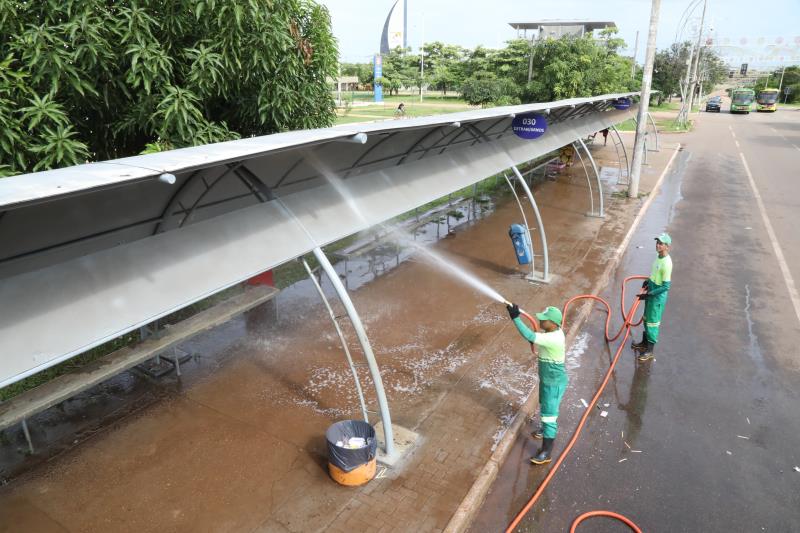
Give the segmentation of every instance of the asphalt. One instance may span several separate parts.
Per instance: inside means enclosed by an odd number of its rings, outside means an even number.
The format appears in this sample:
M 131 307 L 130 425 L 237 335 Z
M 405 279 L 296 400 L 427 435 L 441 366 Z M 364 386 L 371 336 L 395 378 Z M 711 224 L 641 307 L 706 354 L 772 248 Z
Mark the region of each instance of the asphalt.
M 624 275 L 648 273 L 655 254 L 652 237 L 665 229 L 673 235 L 673 285 L 662 323 L 662 336 L 653 362 L 640 365 L 627 348 L 601 401 L 608 417 L 591 416 L 580 440 L 535 508 L 517 531 L 567 531 L 575 516 L 593 509 L 607 509 L 627 515 L 647 532 L 748 531 L 800 531 L 800 449 L 800 419 L 797 409 L 800 392 L 800 323 L 787 293 L 787 284 L 741 158 L 747 161 L 790 275 L 800 281 L 800 234 L 797 230 L 800 197 L 796 171 L 800 158 L 800 112 L 786 110 L 771 114 L 700 114 L 695 131 L 680 138 L 685 147 L 631 243 L 613 285 L 607 291 L 618 314 L 618 287 Z M 526 462 L 538 444 L 522 433 L 473 525 L 472 532 L 501 531 L 537 487 L 548 468 L 532 467 Z M 602 340 L 602 313 L 597 311 L 587 327 L 588 345 L 580 369 L 564 399 L 556 450 L 559 454 L 582 413 L 581 398 L 590 399 L 612 354 Z M 580 532 L 628 531 L 624 526 L 603 518 L 583 523 Z

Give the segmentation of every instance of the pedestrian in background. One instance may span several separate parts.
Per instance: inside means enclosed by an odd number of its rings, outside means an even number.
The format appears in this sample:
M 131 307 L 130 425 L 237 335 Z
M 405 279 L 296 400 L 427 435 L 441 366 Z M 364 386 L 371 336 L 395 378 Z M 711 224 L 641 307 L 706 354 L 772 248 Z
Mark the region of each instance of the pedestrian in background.
M 527 341 L 539 347 L 538 365 L 540 414 L 541 426 L 533 435 L 537 439 L 542 438 L 542 445 L 537 455 L 531 458 L 531 463 L 539 465 L 550 462 L 554 442 L 558 428 L 557 421 L 560 404 L 568 383 L 568 377 L 565 367 L 565 335 L 561 328 L 562 314 L 558 308 L 552 306 L 535 315 L 543 331 L 535 332 L 526 326 L 520 317 L 519 307 L 515 304 L 507 305 L 508 312 L 518 331 Z
M 669 234 L 663 233 L 656 238 L 656 250 L 658 255 L 653 264 L 650 277 L 643 283 L 643 287 L 647 292 L 638 295 L 637 297 L 645 302 L 644 321 L 644 328 L 642 340 L 638 343 L 632 343 L 632 348 L 639 353 L 638 360 L 644 362 L 654 358 L 654 347 L 658 340 L 662 315 L 671 285 L 672 260 L 669 254 L 671 246 L 671 238 Z

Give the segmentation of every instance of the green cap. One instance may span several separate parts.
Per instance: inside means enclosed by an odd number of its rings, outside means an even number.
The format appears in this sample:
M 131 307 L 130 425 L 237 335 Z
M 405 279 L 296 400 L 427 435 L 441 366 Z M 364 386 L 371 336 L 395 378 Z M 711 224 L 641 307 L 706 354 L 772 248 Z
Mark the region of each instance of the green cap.
M 665 232 L 654 238 L 664 244 L 669 245 L 671 245 L 671 238 L 669 234 Z
M 557 307 L 549 306 L 542 312 L 535 315 L 538 320 L 550 320 L 556 324 L 560 327 L 562 323 L 562 315 L 561 311 Z

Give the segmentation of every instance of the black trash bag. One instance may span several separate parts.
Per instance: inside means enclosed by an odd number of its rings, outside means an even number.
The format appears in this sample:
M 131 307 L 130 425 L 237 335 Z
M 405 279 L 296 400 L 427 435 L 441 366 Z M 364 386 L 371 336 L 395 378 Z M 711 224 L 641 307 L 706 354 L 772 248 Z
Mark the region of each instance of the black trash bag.
M 369 462 L 375 458 L 377 450 L 377 441 L 374 428 L 366 422 L 358 420 L 345 420 L 332 424 L 326 432 L 326 436 L 330 462 L 344 472 L 349 472 Z M 337 441 L 346 444 L 351 437 L 360 437 L 365 439 L 366 444 L 363 448 L 351 449 L 337 446 Z

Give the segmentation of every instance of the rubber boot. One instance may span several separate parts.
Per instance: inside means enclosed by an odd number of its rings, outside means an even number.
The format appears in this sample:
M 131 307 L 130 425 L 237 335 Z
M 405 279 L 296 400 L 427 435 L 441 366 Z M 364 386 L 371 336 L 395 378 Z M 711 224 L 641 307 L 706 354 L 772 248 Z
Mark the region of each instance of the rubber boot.
M 553 438 L 543 438 L 542 447 L 536 456 L 530 459 L 532 464 L 540 465 L 548 463 L 552 460 L 551 456 L 554 440 Z
M 536 439 L 542 439 L 543 437 L 543 428 L 540 424 L 535 431 L 532 432 L 531 436 Z
M 646 332 L 643 332 L 641 342 L 637 343 L 636 342 L 632 342 L 631 347 L 634 351 L 640 352 L 644 351 L 647 347 L 648 342 L 647 339 Z
M 637 359 L 641 362 L 651 361 L 654 357 L 654 343 L 648 342 L 646 348 L 641 352 Z

